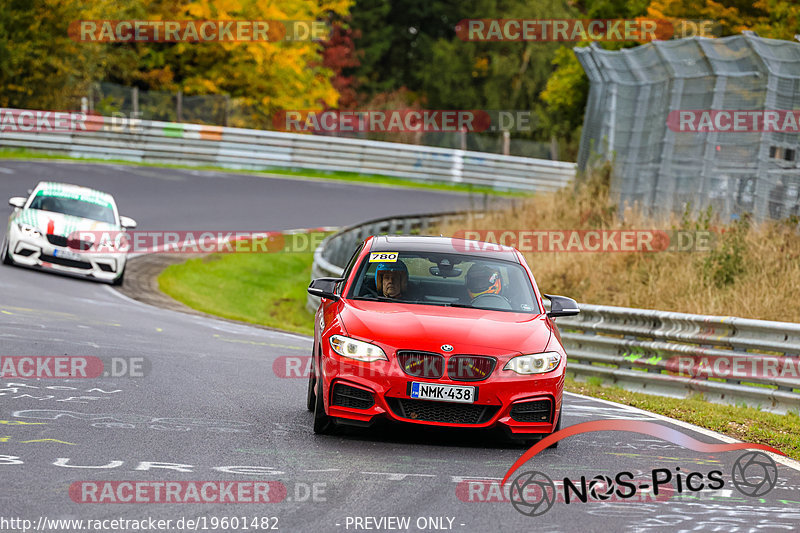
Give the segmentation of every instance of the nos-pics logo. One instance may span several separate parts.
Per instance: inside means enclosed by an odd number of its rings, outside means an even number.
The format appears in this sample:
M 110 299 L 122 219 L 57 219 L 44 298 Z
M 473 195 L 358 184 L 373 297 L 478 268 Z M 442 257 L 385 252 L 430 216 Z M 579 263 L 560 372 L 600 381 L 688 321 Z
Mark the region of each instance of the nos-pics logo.
M 682 470 L 677 467 L 671 470 L 667 468 L 654 468 L 648 478 L 636 480 L 631 472 L 619 472 L 613 477 L 602 474 L 589 479 L 582 475 L 577 481 L 566 477 L 558 485 L 543 472 L 530 470 L 520 473 L 510 482 L 509 495 L 513 507 L 522 514 L 533 517 L 543 515 L 552 508 L 558 500 L 567 504 L 614 499 L 618 501 L 634 499 L 643 491 L 651 491 L 657 499 L 659 495 L 724 489 L 725 483 L 722 470 L 715 469 L 706 472 Z M 534 446 L 512 465 L 502 482 L 503 486 L 522 465 L 551 444 L 572 435 L 600 431 L 627 431 L 653 436 L 698 452 L 717 453 L 743 449 L 751 449 L 737 458 L 730 472 L 731 483 L 740 493 L 748 497 L 762 497 L 771 491 L 777 483 L 777 464 L 770 456 L 753 448 L 786 455 L 776 449 L 766 445 L 747 443 L 721 444 L 709 444 L 698 441 L 676 430 L 651 422 L 611 420 L 600 420 L 570 426 L 545 438 Z

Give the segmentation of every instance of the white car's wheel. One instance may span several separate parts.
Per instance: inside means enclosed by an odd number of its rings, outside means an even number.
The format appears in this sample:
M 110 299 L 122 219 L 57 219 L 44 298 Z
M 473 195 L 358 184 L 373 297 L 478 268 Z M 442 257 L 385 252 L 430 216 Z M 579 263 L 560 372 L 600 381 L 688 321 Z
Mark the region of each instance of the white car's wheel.
M 5 238 L 0 252 L 0 258 L 2 259 L 2 263 L 8 265 L 13 265 L 14 263 L 13 259 L 9 256 L 8 249 L 9 246 L 7 238 Z
M 117 278 L 112 281 L 112 285 L 116 286 L 120 286 L 123 284 L 124 280 L 124 269 L 123 272 Z

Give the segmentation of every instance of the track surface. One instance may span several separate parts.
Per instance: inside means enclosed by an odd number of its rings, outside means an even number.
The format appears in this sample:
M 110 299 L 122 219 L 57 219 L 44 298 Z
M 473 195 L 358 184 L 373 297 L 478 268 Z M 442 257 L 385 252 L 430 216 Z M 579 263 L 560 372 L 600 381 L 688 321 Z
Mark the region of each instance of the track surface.
M 489 488 L 473 485 L 472 500 L 492 495 L 492 502 L 472 501 L 465 480 L 498 480 L 525 449 L 500 443 L 494 435 L 392 427 L 375 430 L 351 430 L 336 437 L 315 437 L 305 405 L 306 380 L 276 377 L 272 364 L 277 357 L 310 354 L 311 339 L 155 308 L 127 299 L 108 286 L 6 266 L 0 270 L 0 355 L 73 355 L 145 357 L 152 367 L 147 378 L 0 381 L 0 518 L 53 519 L 171 519 L 205 517 L 277 517 L 279 531 L 406 531 L 373 522 L 355 523 L 354 517 L 410 517 L 409 531 L 435 531 L 438 518 L 444 531 L 796 531 L 800 526 L 800 471 L 778 463 L 778 486 L 763 498 L 745 498 L 731 483 L 731 469 L 742 452 L 703 454 L 650 436 L 618 432 L 584 434 L 563 440 L 557 450 L 546 450 L 519 471 L 538 470 L 555 480 L 630 472 L 643 482 L 655 468 L 705 473 L 722 469 L 725 488 L 684 494 L 664 501 L 557 503 L 544 516 L 525 517 Z M 208 172 L 92 164 L 0 161 L 0 197 L 22 195 L 41 178 L 97 187 L 115 195 L 122 213 L 138 219 L 141 229 L 270 230 L 349 224 L 383 215 L 467 208 L 470 199 L 461 195 Z M 286 500 L 269 504 L 78 504 L 69 499 L 69 484 L 84 480 L 146 481 L 277 480 L 288 488 Z M 648 420 L 677 428 L 669 421 L 607 402 L 566 395 L 563 426 L 606 418 Z M 700 441 L 719 443 L 715 436 L 678 428 Z M 307 487 L 315 485 L 325 492 L 306 499 Z M 243 474 L 223 467 L 256 466 Z M 11 207 L 0 208 L 4 227 Z

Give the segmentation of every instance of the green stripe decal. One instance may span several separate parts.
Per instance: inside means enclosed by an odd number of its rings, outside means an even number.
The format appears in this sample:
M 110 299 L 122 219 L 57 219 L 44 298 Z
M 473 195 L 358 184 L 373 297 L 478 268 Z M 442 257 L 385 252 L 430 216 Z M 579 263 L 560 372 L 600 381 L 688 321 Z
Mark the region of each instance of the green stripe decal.
M 82 201 L 98 205 L 112 209 L 112 205 L 107 194 L 91 191 L 85 192 L 78 192 L 57 188 L 43 188 L 36 192 L 36 197 L 43 196 L 50 196 L 60 198 L 70 199 Z

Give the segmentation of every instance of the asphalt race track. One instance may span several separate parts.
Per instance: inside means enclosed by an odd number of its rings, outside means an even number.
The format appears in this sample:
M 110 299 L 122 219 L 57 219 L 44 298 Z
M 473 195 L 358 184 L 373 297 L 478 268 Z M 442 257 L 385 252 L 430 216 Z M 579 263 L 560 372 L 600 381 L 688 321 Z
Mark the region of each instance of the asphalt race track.
M 209 531 L 243 531 L 241 524 L 212 527 L 212 520 L 234 517 L 281 531 L 644 531 L 796 531 L 800 529 L 800 467 L 778 463 L 776 486 L 763 496 L 747 497 L 733 483 L 731 471 L 744 450 L 704 454 L 652 436 L 618 431 L 579 434 L 538 455 L 517 472 L 538 471 L 557 482 L 630 472 L 640 490 L 634 498 L 590 496 L 586 502 L 557 500 L 545 515 L 524 516 L 504 496 L 497 483 L 526 449 L 501 442 L 495 434 L 436 431 L 394 426 L 366 430 L 350 429 L 338 436 L 314 436 L 305 403 L 306 379 L 277 376 L 272 364 L 278 357 L 310 355 L 311 339 L 147 306 L 122 296 L 109 286 L 13 267 L 0 266 L 0 355 L 142 357 L 150 367 L 146 377 L 61 380 L 3 379 L 0 384 L 0 517 L 32 520 L 33 527 L 45 519 L 205 520 L 195 529 Z M 11 209 L 4 199 L 25 194 L 38 180 L 64 181 L 99 188 L 115 195 L 122 214 L 138 219 L 140 229 L 271 230 L 350 224 L 390 214 L 431 212 L 469 207 L 470 200 L 465 195 L 212 172 L 44 161 L 24 162 L 0 160 L 3 232 Z M 201 481 L 276 481 L 269 493 L 284 496 L 274 503 L 75 503 L 69 487 L 79 481 Z M 624 406 L 568 394 L 565 398 L 563 427 L 598 419 L 651 421 L 677 429 L 704 443 L 722 443 L 718 438 Z M 723 487 L 684 491 L 654 497 L 641 485 L 652 484 L 653 469 L 669 470 L 675 488 L 679 474 L 722 472 Z M 79 530 L 76 526 L 47 531 Z

